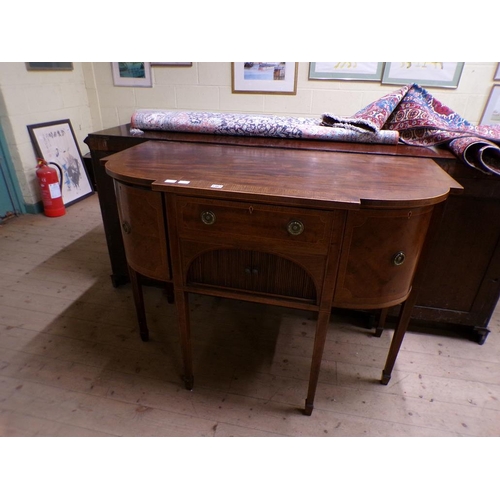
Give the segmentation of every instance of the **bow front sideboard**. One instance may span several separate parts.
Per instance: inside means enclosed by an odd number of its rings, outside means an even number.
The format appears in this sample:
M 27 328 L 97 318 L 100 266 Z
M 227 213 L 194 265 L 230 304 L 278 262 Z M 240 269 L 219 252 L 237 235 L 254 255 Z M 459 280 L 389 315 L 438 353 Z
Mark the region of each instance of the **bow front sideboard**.
M 465 188 L 459 193 L 451 193 L 445 207 L 439 231 L 434 241 L 427 264 L 426 276 L 412 312 L 412 323 L 416 326 L 422 325 L 435 327 L 434 331 L 445 333 L 450 330 L 470 337 L 481 344 L 485 341 L 489 332 L 488 325 L 500 295 L 500 188 L 500 177 L 485 174 L 465 165 L 446 149 L 391 145 L 332 142 L 326 141 L 255 137 L 219 136 L 209 134 L 147 131 L 139 135 L 131 133 L 129 124 L 91 133 L 85 141 L 89 148 L 110 259 L 110 273 L 112 284 L 116 286 L 129 282 L 129 273 L 115 195 L 113 180 L 106 172 L 100 160 L 104 157 L 147 141 L 239 145 L 261 148 L 269 148 L 346 153 L 396 157 L 404 164 L 407 158 L 429 158 Z M 399 312 L 399 306 L 390 309 L 391 316 L 396 317 Z
M 192 389 L 194 379 L 189 322 L 189 292 L 276 305 L 317 312 L 317 319 L 305 413 L 311 415 L 324 345 L 332 307 L 352 309 L 384 309 L 401 304 L 401 310 L 381 379 L 383 384 L 388 384 L 424 275 L 424 268 L 433 236 L 439 232 L 440 220 L 449 194 L 463 188 L 431 159 L 377 155 L 174 141 L 148 141 L 102 159 L 108 177 L 113 179 L 125 256 L 132 284 L 141 337 L 146 341 L 149 335 L 141 286 L 142 276 L 171 284 L 178 316 L 186 388 Z

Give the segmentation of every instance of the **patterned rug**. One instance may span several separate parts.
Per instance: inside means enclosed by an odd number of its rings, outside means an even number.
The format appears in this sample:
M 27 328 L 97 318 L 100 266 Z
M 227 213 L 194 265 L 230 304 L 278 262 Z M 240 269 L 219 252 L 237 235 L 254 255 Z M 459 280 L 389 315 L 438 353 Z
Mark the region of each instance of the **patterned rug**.
M 327 114 L 323 115 L 323 124 L 331 127 L 348 126 L 372 131 L 383 130 L 399 131 L 400 141 L 408 145 L 423 146 L 447 145 L 454 154 L 468 165 L 488 174 L 500 175 L 500 126 L 479 126 L 473 125 L 436 99 L 425 89 L 416 84 L 404 87 L 370 104 L 349 118 Z
M 207 112 L 157 110 L 139 109 L 133 115 L 131 121 L 132 133 L 139 134 L 144 130 L 155 130 L 200 133 L 222 135 L 252 136 L 303 139 L 314 139 L 332 141 L 377 143 L 396 144 L 399 139 L 399 132 L 389 130 L 365 130 L 354 127 L 324 127 L 321 119 L 266 115 L 259 115 Z
M 326 113 L 320 119 L 283 116 L 206 112 L 139 109 L 133 115 L 131 121 L 131 133 L 140 135 L 145 130 L 158 130 L 226 135 L 270 137 L 304 139 L 316 139 L 330 141 L 395 144 L 402 142 L 409 145 L 420 146 L 446 145 L 460 160 L 484 173 L 500 175 L 500 126 L 475 126 L 441 103 L 417 83 L 404 87 L 375 101 L 348 118 Z

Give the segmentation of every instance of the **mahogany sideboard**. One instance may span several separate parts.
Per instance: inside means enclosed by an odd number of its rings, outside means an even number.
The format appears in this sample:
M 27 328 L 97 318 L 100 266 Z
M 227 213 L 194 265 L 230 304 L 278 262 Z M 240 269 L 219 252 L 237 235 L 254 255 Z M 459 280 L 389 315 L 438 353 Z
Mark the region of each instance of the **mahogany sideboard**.
M 85 140 L 90 150 L 95 179 L 111 263 L 111 277 L 114 287 L 129 281 L 128 270 L 119 220 L 113 183 L 100 162 L 101 158 L 147 141 L 169 141 L 237 145 L 271 148 L 385 155 L 400 158 L 413 157 L 430 158 L 464 187 L 463 193 L 451 195 L 446 205 L 439 232 L 430 253 L 426 276 L 412 314 L 412 323 L 436 326 L 444 331 L 451 328 L 473 338 L 483 344 L 489 331 L 487 327 L 500 294 L 500 178 L 484 174 L 465 165 L 446 149 L 370 144 L 329 142 L 310 140 L 226 136 L 173 132 L 145 132 L 139 136 L 131 134 L 129 125 L 123 125 L 90 134 Z M 394 317 L 398 312 L 394 307 L 391 312 Z
M 146 341 L 149 335 L 141 282 L 143 276 L 172 284 L 180 334 L 186 389 L 193 388 L 193 377 L 188 298 L 190 292 L 288 307 L 317 312 L 316 332 L 313 345 L 305 415 L 311 415 L 332 306 L 350 309 L 384 309 L 399 304 L 403 304 L 380 382 L 388 384 L 421 282 L 429 243 L 436 232 L 449 193 L 461 191 L 462 187 L 429 159 L 317 151 L 254 147 L 238 145 L 150 141 L 101 159 L 107 173 L 114 181 L 119 218 L 141 336 Z

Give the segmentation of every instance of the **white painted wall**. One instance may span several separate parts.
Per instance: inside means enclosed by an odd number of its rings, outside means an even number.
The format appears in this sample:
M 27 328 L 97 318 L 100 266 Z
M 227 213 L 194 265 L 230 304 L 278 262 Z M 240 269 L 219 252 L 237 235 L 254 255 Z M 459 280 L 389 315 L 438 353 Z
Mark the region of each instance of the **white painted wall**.
M 104 128 L 128 122 L 135 109 L 142 108 L 174 109 L 276 114 L 318 117 L 325 112 L 341 115 L 351 115 L 366 105 L 398 88 L 393 85 L 382 85 L 378 82 L 330 81 L 308 80 L 309 63 L 299 63 L 297 95 L 231 94 L 231 63 L 193 63 L 192 67 L 171 67 L 157 66 L 152 68 L 153 88 L 134 88 L 114 87 L 109 63 L 93 63 Z M 428 88 L 432 95 L 465 118 L 478 124 L 493 82 L 493 77 L 497 63 L 466 63 L 457 89 Z
M 73 71 L 28 71 L 24 62 L 0 63 L 0 123 L 4 132 L 24 200 L 27 205 L 32 205 L 39 201 L 41 197 L 35 173 L 36 167 L 36 158 L 28 132 L 27 125 L 65 119 L 70 119 L 78 142 L 81 148 L 84 139 L 93 128 L 89 98 L 86 87 L 83 65 L 75 62 Z
M 41 199 L 35 177 L 35 158 L 26 125 L 68 118 L 71 120 L 82 154 L 89 150 L 83 142 L 88 133 L 128 122 L 136 109 L 145 108 L 256 113 L 318 117 L 325 112 L 349 116 L 366 105 L 398 88 L 392 85 L 383 85 L 379 82 L 321 81 L 308 79 L 309 62 L 299 63 L 296 95 L 231 94 L 231 62 L 194 62 L 191 67 L 175 67 L 153 66 L 152 71 L 153 88 L 115 87 L 113 83 L 111 64 L 107 62 L 88 63 L 76 62 L 72 72 L 28 72 L 23 62 L 0 63 L 0 122 L 7 137 L 8 144 L 26 204 L 33 204 Z M 497 66 L 496 62 L 484 63 L 466 63 L 457 89 L 427 88 L 433 96 L 474 124 L 479 122 L 493 84 L 493 76 Z

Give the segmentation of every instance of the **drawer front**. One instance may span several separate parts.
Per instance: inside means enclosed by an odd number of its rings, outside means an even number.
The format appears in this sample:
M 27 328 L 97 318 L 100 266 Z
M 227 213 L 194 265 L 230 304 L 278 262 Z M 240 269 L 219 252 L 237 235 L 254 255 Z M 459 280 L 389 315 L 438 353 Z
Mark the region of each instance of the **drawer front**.
M 162 199 L 162 194 L 141 188 L 129 186 L 120 182 L 115 181 L 115 189 L 121 228 L 127 262 L 134 270 L 143 275 L 157 280 L 166 281 L 170 280 L 170 268 L 168 260 L 167 242 Z
M 184 239 L 213 243 L 214 241 L 237 246 L 242 244 L 258 242 L 267 249 L 282 247 L 293 252 L 303 252 L 326 255 L 328 249 L 333 223 L 333 213 L 319 210 L 304 209 L 238 202 L 230 202 L 184 197 L 179 197 L 176 209 L 178 220 L 179 236 Z
M 405 299 L 410 290 L 413 278 L 429 225 L 433 207 L 427 207 L 422 209 L 408 210 L 367 210 L 349 213 L 341 256 L 337 285 L 334 297 L 334 306 L 350 308 L 378 308 L 393 305 Z

